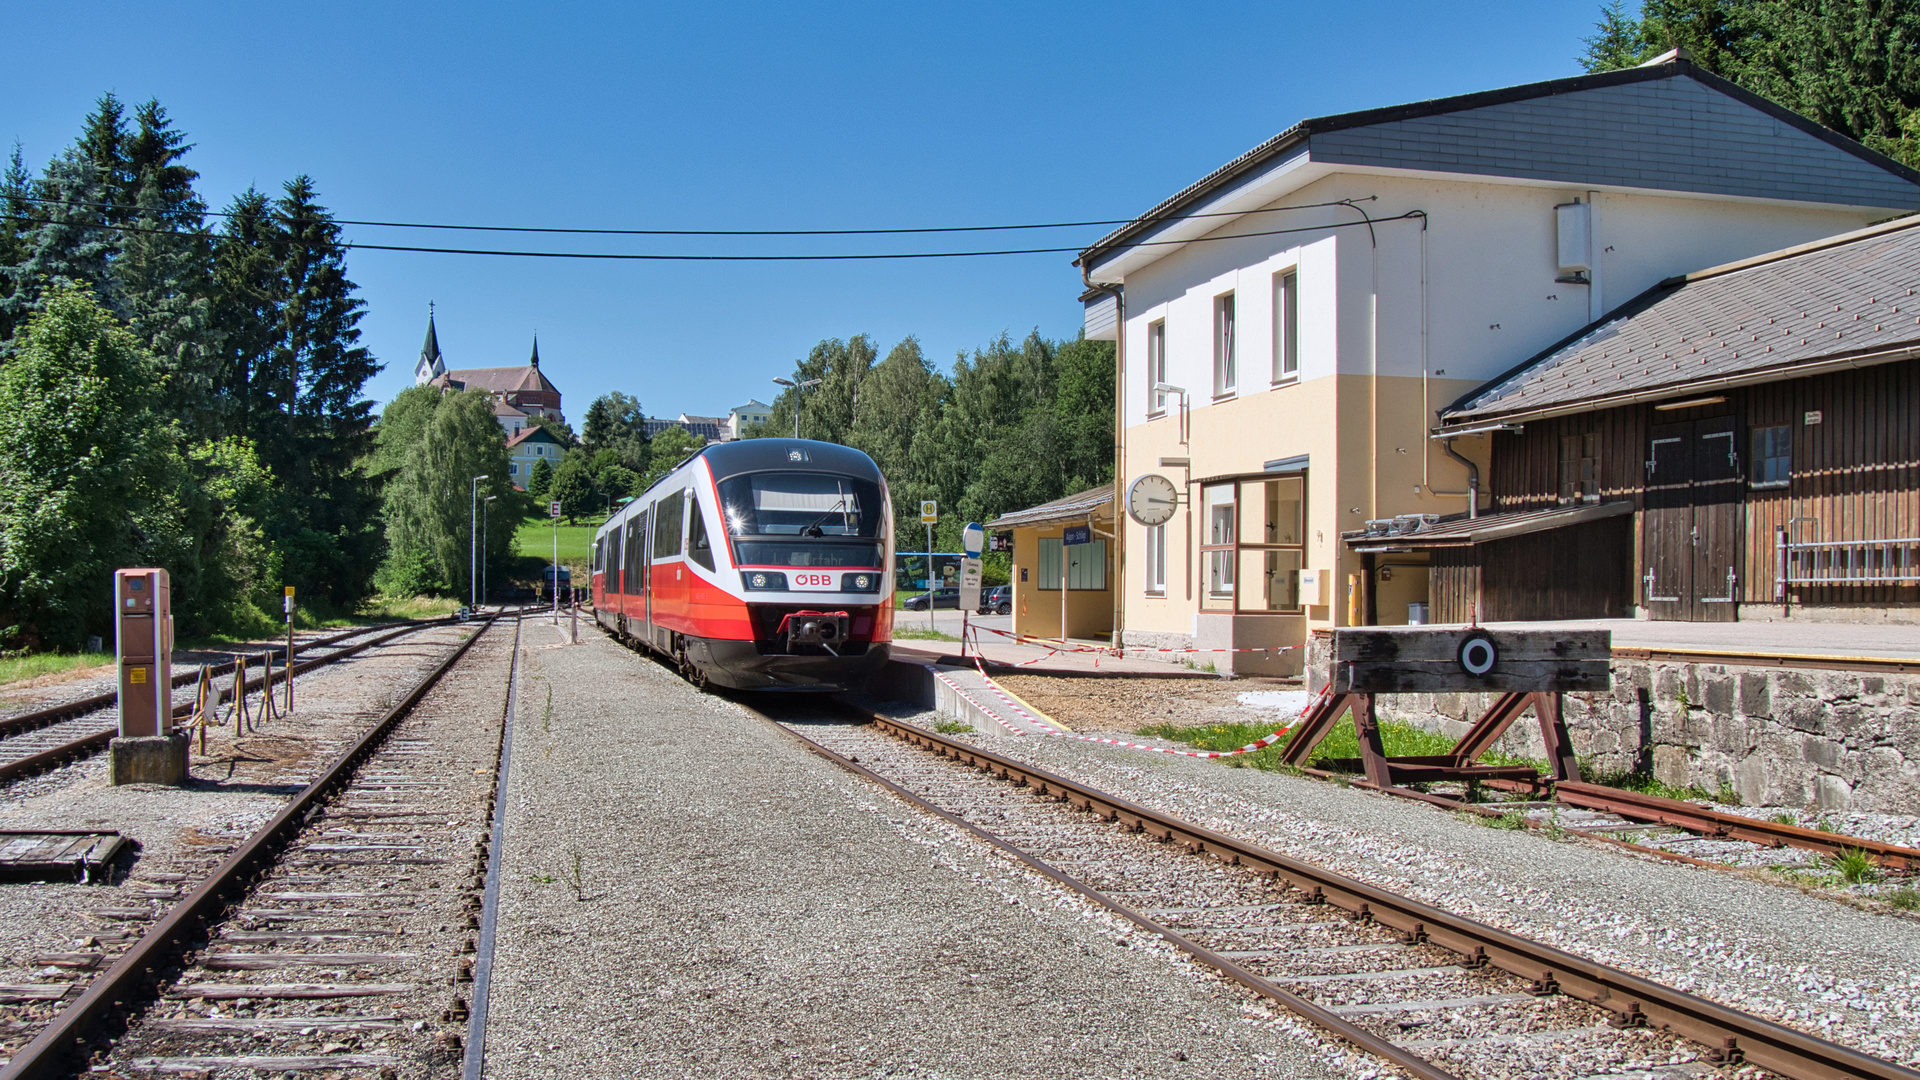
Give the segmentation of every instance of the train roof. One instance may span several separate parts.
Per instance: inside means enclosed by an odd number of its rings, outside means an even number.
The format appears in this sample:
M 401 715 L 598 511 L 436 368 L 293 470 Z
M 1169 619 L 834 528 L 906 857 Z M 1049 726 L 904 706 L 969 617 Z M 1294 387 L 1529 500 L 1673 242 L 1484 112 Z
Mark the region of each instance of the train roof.
M 786 438 L 755 438 L 710 445 L 701 452 L 716 480 L 744 473 L 781 470 L 822 471 L 840 473 L 880 482 L 883 478 L 875 462 L 862 451 L 834 443 Z

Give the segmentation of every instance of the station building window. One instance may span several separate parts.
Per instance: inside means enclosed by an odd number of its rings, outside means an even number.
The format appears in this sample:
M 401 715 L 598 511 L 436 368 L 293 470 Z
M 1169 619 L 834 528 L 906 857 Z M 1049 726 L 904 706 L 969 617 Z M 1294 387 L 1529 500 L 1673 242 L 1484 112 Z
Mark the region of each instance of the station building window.
M 1206 533 L 1202 551 L 1206 587 L 1202 601 L 1202 609 L 1243 613 L 1300 611 L 1299 574 L 1304 567 L 1305 475 L 1299 474 L 1280 477 L 1246 477 L 1205 485 L 1202 500 L 1206 513 Z
M 1166 408 L 1166 394 L 1153 388 L 1167 379 L 1166 350 L 1166 320 L 1159 320 L 1149 324 L 1147 331 L 1147 351 L 1146 372 L 1149 413 L 1155 416 L 1164 413 Z
M 1148 595 L 1164 596 L 1166 591 L 1166 528 L 1163 524 L 1145 528 L 1145 556 L 1146 590 Z
M 1064 546 L 1061 537 L 1039 539 L 1037 586 L 1039 591 L 1058 591 L 1061 586 L 1063 562 L 1069 591 L 1100 591 L 1106 589 L 1106 545 L 1104 540 L 1096 540 L 1082 545 Z
M 1791 474 L 1792 445 L 1790 425 L 1771 425 L 1752 428 L 1751 486 L 1755 488 L 1773 488 L 1789 486 Z
M 1298 378 L 1298 289 L 1297 272 L 1286 271 L 1273 276 L 1273 358 L 1271 379 L 1275 384 Z
M 1214 396 L 1225 396 L 1234 393 L 1237 383 L 1237 371 L 1234 294 L 1228 293 L 1214 299 Z

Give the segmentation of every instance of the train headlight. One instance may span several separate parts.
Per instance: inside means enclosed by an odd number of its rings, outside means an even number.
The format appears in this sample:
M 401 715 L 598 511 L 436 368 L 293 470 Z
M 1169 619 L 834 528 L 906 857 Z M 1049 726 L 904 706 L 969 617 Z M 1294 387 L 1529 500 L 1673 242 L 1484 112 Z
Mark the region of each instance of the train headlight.
M 787 578 L 784 573 L 767 571 L 748 571 L 742 573 L 743 583 L 747 590 L 784 591 L 788 588 Z
M 878 592 L 880 585 L 881 574 L 875 572 L 859 572 L 842 575 L 841 588 L 843 592 Z

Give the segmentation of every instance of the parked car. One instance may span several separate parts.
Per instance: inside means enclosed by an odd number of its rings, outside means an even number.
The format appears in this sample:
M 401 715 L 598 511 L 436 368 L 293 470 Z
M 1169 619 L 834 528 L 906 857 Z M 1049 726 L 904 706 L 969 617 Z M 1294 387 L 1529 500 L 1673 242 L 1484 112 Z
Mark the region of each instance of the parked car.
M 959 610 L 959 590 L 957 586 L 935 588 L 931 595 L 934 609 L 945 608 Z M 921 593 L 905 599 L 900 605 L 904 610 L 927 611 L 929 597 L 927 593 Z
M 978 614 L 1011 614 L 1011 586 L 996 586 L 982 591 Z

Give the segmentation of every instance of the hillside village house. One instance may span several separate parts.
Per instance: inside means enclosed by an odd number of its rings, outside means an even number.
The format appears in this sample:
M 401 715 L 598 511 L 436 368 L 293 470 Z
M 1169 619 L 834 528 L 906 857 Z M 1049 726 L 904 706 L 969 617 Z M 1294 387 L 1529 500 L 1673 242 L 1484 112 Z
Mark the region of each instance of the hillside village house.
M 1181 499 L 1172 517 L 1153 529 L 1122 517 L 1119 608 L 1124 644 L 1223 648 L 1303 644 L 1310 627 L 1405 622 L 1431 603 L 1429 554 L 1402 544 L 1361 552 L 1346 537 L 1429 528 L 1454 515 L 1489 513 L 1490 425 L 1455 423 L 1436 433 L 1438 412 L 1672 276 L 1832 236 L 1920 207 L 1920 175 L 1669 54 L 1644 67 L 1305 121 L 1215 171 L 1082 252 L 1088 336 L 1119 341 L 1120 494 L 1143 474 L 1164 475 Z M 1302 653 L 1227 654 L 1233 671 L 1294 673 Z

